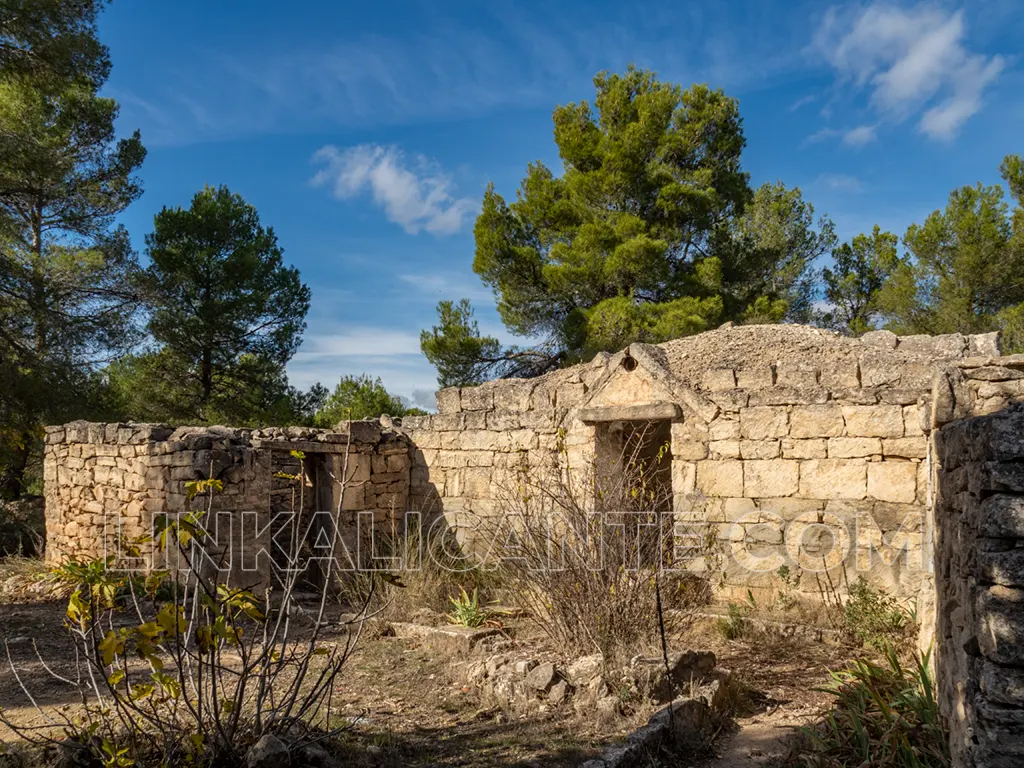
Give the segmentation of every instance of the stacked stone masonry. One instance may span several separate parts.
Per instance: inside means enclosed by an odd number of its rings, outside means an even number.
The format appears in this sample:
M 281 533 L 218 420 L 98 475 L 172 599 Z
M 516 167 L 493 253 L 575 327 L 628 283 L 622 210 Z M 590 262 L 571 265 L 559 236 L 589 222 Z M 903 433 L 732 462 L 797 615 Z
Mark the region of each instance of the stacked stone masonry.
M 778 566 L 789 566 L 797 588 L 812 594 L 821 590 L 822 578 L 793 566 L 813 564 L 816 552 L 833 550 L 833 536 L 849 535 L 846 556 L 818 564 L 840 586 L 858 574 L 902 597 L 917 597 L 929 562 L 922 543 L 933 481 L 929 436 L 936 379 L 953 379 L 961 412 L 995 407 L 994 397 L 1015 397 L 1020 391 L 1016 374 L 995 374 L 999 352 L 994 334 L 980 336 L 898 337 L 882 330 L 854 340 L 821 330 L 791 326 L 754 326 L 724 329 L 659 345 L 634 344 L 616 355 L 600 355 L 591 362 L 531 380 L 509 380 L 438 392 L 438 415 L 406 418 L 402 427 L 416 447 L 411 493 L 418 498 L 432 497 L 454 525 L 468 530 L 476 517 L 501 513 L 518 472 L 559 463 L 580 467 L 594 462 L 598 424 L 618 418 L 629 420 L 671 405 L 671 460 L 676 519 L 714 523 L 723 546 L 757 558 L 725 558 L 723 589 L 727 595 L 772 597 L 779 588 Z
M 950 728 L 954 766 L 969 768 L 1007 768 L 1024 764 L 1024 406 L 1016 405 L 1009 410 L 949 424 L 937 432 L 937 453 L 942 464 L 935 515 L 937 611 L 935 632 L 939 696 L 943 714 Z
M 231 580 L 248 584 L 254 563 L 243 563 L 241 553 L 262 551 L 279 560 L 288 553 L 271 540 L 281 525 L 290 524 L 287 512 L 340 511 L 341 532 L 351 538 L 362 514 L 376 522 L 401 519 L 408 506 L 411 453 L 408 439 L 374 421 L 341 422 L 334 431 L 299 428 L 251 430 L 222 427 L 171 427 L 153 424 L 104 424 L 81 422 L 47 428 L 44 467 L 48 561 L 122 555 L 124 542 L 152 534 L 156 516 L 181 514 L 205 504 L 205 500 L 189 501 L 187 483 L 208 478 L 220 479 L 224 490 L 212 494 L 212 519 L 227 520 L 227 534 L 218 526 L 215 550 L 230 556 Z M 264 578 L 270 573 L 269 564 L 260 570 Z

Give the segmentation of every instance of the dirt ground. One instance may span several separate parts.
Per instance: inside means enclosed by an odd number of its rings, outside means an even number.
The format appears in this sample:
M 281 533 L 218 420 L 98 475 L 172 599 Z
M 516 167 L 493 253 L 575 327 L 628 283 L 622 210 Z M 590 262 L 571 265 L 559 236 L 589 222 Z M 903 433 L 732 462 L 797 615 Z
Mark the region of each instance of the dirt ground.
M 353 765 L 380 766 L 574 766 L 597 754 L 645 720 L 649 710 L 637 704 L 634 715 L 605 720 L 592 716 L 578 716 L 570 706 L 518 716 L 483 703 L 476 690 L 462 687 L 455 665 L 462 660 L 432 651 L 412 640 L 366 633 L 337 683 L 334 694 L 339 722 L 348 725 L 345 741 L 352 747 Z M 810 723 L 828 701 L 828 695 L 813 690 L 826 682 L 828 671 L 842 665 L 853 653 L 839 647 L 760 636 L 726 641 L 708 622 L 676 640 L 676 646 L 714 650 L 721 666 L 732 670 L 746 691 L 733 725 L 724 726 L 705 765 L 726 768 L 777 765 L 785 749 L 784 741 L 795 728 Z M 44 709 L 77 706 L 74 688 L 55 679 L 51 672 L 67 677 L 74 673 L 74 649 L 63 627 L 64 600 L 47 599 L 38 593 L 11 596 L 0 590 L 0 637 L 6 640 L 8 658 L 0 659 L 0 704 L 8 715 L 23 724 L 44 725 L 45 719 L 33 706 L 28 694 Z M 535 657 L 539 638 L 526 623 L 512 628 L 525 657 Z M 651 764 L 666 767 L 684 764 L 661 758 Z M 13 736 L 0 730 L 0 740 Z M 0 586 L 5 581 L 0 565 Z

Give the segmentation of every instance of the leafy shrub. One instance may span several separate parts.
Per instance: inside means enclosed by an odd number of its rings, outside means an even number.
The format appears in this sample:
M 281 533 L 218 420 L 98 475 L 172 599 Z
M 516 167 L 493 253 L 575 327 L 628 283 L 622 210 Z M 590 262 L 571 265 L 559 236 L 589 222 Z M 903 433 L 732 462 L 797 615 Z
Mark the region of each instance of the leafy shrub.
M 950 764 L 947 735 L 944 731 L 929 667 L 929 654 L 915 656 L 911 665 L 903 665 L 896 650 L 889 648 L 881 665 L 867 660 L 856 660 L 849 669 L 832 675 L 834 684 L 826 690 L 835 698 L 833 704 L 818 727 L 803 729 L 804 741 L 795 748 L 797 764 L 809 768 L 843 768 L 847 766 L 889 766 L 893 768 L 947 768 Z
M 916 624 L 913 614 L 901 606 L 897 600 L 883 591 L 869 585 L 862 576 L 849 588 L 849 595 L 843 606 L 843 616 L 846 629 L 858 643 L 883 651 L 890 647 L 902 649 L 909 643 L 911 632 Z
M 718 619 L 716 625 L 719 632 L 725 639 L 730 640 L 739 639 L 750 634 L 752 625 L 749 619 L 750 615 L 756 607 L 752 592 L 748 590 L 747 594 L 748 600 L 747 604 L 741 604 L 730 602 L 727 607 L 727 615 Z
M 75 646 L 76 673 L 58 679 L 76 684 L 82 705 L 77 711 L 39 711 L 47 722 L 61 726 L 68 737 L 61 744 L 78 752 L 75 764 L 220 766 L 241 764 L 249 746 L 267 734 L 283 736 L 298 749 L 321 740 L 331 719 L 335 681 L 359 638 L 369 594 L 340 642 L 327 643 L 321 639 L 329 593 L 337 577 L 333 558 L 323 564 L 326 578 L 312 613 L 295 605 L 294 593 L 302 569 L 287 570 L 272 602 L 269 588 L 263 594 L 220 581 L 217 569 L 205 567 L 203 547 L 209 536 L 202 526 L 222 485 L 217 479 L 186 484 L 190 499 L 206 498 L 206 505 L 173 519 L 167 516 L 158 523 L 155 539 L 143 538 L 134 543 L 175 564 L 173 568 L 129 575 L 111 558 L 66 561 L 54 569 L 52 579 L 70 588 L 65 621 Z M 37 744 L 57 741 L 46 729 L 14 721 L 0 709 L 0 721 L 25 740 Z M 19 686 L 27 692 L 30 684 L 12 667 Z M 334 521 L 331 552 L 338 541 L 340 526 Z

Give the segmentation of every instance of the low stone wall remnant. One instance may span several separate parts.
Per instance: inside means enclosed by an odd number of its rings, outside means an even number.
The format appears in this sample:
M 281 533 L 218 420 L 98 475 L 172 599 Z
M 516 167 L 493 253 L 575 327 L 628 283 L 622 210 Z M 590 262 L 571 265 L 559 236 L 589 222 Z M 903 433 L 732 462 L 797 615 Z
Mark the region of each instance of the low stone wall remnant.
M 48 562 L 119 555 L 125 541 L 152 534 L 156 516 L 181 514 L 206 504 L 188 501 L 187 483 L 208 478 L 222 480 L 223 490 L 213 495 L 211 514 L 218 523 L 216 541 L 206 544 L 207 555 L 221 558 L 234 583 L 264 582 L 272 572 L 270 560 L 244 562 L 245 557 L 271 557 L 281 566 L 288 550 L 272 541 L 283 525 L 293 525 L 296 518 L 285 513 L 340 512 L 340 533 L 350 541 L 365 522 L 400 524 L 409 504 L 410 445 L 407 438 L 372 421 L 341 422 L 333 431 L 298 428 L 241 429 L 215 426 L 174 428 L 157 424 L 108 424 L 81 422 L 47 428 L 44 465 Z M 285 475 L 298 475 L 300 466 L 305 470 L 301 482 Z M 228 533 L 219 523 L 226 518 Z
M 937 450 L 942 463 L 936 509 L 936 559 L 937 619 L 935 647 L 940 705 L 951 734 L 951 748 L 956 768 L 1002 768 L 1024 764 L 1024 404 L 996 413 L 949 424 L 937 432 Z

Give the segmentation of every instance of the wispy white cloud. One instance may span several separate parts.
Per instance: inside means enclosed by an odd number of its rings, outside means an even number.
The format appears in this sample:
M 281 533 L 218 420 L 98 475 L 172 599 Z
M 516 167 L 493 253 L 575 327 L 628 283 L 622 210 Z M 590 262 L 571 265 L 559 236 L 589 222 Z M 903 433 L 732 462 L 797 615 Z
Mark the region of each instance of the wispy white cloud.
M 877 125 L 863 125 L 847 129 L 823 128 L 810 135 L 804 140 L 805 144 L 815 143 L 833 138 L 838 138 L 845 144 L 852 147 L 860 147 L 877 139 Z
M 791 104 L 789 108 L 789 112 L 794 112 L 816 101 L 818 97 L 814 94 L 809 94 L 798 99 Z
M 950 11 L 937 4 L 923 4 L 907 9 L 880 3 L 864 7 L 831 8 L 816 35 L 815 46 L 819 53 L 836 71 L 842 83 L 871 90 L 871 106 L 883 119 L 898 122 L 917 116 L 917 130 L 933 138 L 948 140 L 953 138 L 967 120 L 982 109 L 984 91 L 1002 72 L 1007 62 L 999 55 L 988 56 L 968 50 L 965 43 L 966 31 L 963 11 Z
M 300 349 L 295 356 L 295 360 L 307 360 L 324 357 L 387 356 L 409 354 L 420 355 L 419 337 L 415 333 L 371 326 L 358 326 L 349 328 L 343 328 L 331 333 L 306 334 Z
M 343 149 L 330 145 L 324 146 L 313 155 L 313 162 L 322 167 L 312 179 L 312 185 L 329 187 L 337 199 L 348 200 L 368 192 L 376 204 L 383 208 L 387 218 L 412 235 L 424 230 L 437 235 L 448 235 L 459 231 L 467 217 L 475 211 L 476 203 L 470 199 L 456 197 L 453 180 L 436 165 L 420 155 L 409 160 L 398 147 L 363 144 Z
M 524 8 L 507 3 L 477 5 L 452 12 L 445 4 L 421 4 L 396 18 L 384 32 L 330 22 L 331 14 L 296 5 L 292 29 L 327 26 L 308 34 L 267 31 L 265 20 L 247 19 L 214 39 L 230 39 L 229 46 L 190 46 L 184 23 L 167 34 L 178 41 L 171 56 L 150 56 L 115 66 L 111 85 L 145 98 L 125 102 L 124 126 L 141 127 L 148 143 L 181 144 L 258 134 L 319 133 L 340 126 L 366 128 L 468 118 L 511 108 L 552 108 L 557 104 L 592 96 L 592 76 L 602 68 L 620 72 L 629 61 L 657 70 L 662 77 L 680 83 L 708 82 L 729 90 L 751 90 L 805 66 L 806 12 L 799 4 L 750 6 L 741 25 L 726 4 L 668 4 L 644 1 L 640 12 L 633 6 L 590 15 L 556 2 Z
M 434 407 L 431 398 L 436 385 L 436 372 L 420 351 L 418 333 L 377 326 L 354 326 L 325 321 L 318 324 L 317 332 L 307 334 L 300 349 L 288 364 L 289 382 L 301 388 L 307 388 L 317 381 L 332 388 L 342 376 L 366 374 L 380 377 L 389 391 L 423 407 Z
M 852 146 L 862 146 L 876 139 L 877 126 L 873 125 L 862 125 L 846 131 L 842 134 L 842 141 L 846 144 Z
M 839 173 L 824 173 L 817 177 L 815 184 L 824 186 L 832 190 L 858 193 L 862 191 L 862 184 L 860 180 L 853 176 Z

